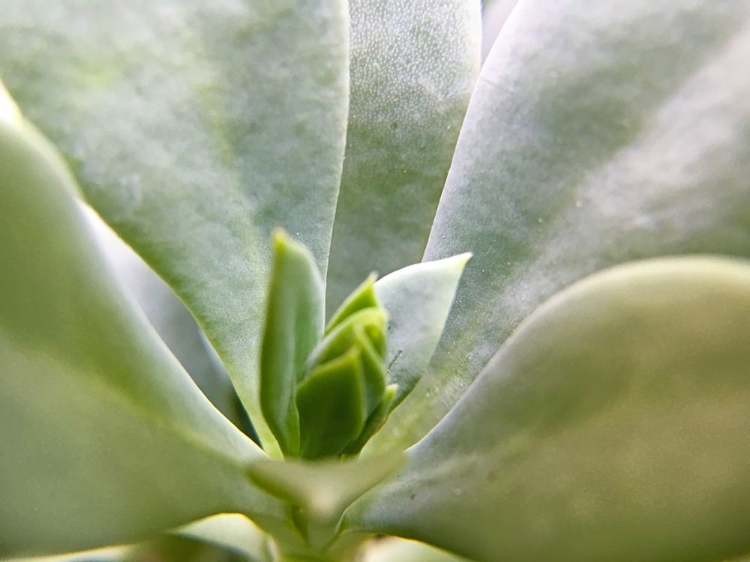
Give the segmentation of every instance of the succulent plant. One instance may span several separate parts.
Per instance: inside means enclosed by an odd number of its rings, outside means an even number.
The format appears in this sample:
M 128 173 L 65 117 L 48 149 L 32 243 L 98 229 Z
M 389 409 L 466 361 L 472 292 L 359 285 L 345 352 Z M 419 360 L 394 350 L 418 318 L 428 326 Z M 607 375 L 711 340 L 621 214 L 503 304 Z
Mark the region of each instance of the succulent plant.
M 750 552 L 750 96 L 750 3 L 739 0 L 639 0 L 605 2 L 522 0 L 515 6 L 480 69 L 481 7 L 477 0 L 131 0 L 5 0 L 0 25 L 0 136 L 0 558 L 56 555 L 113 546 L 65 560 L 211 560 L 363 562 L 447 560 L 717 562 Z M 139 305 L 100 245 L 92 210 L 166 282 L 182 304 L 152 277 Z

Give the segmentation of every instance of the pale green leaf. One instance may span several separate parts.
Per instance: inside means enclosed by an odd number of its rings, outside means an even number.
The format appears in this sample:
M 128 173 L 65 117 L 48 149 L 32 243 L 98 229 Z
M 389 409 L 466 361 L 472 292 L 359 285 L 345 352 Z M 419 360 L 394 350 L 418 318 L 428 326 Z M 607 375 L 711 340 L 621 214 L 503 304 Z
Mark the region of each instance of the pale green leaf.
M 218 512 L 241 511 L 271 522 L 282 516 L 278 503 L 248 484 L 243 465 L 264 455 L 207 401 L 138 311 L 125 299 L 104 264 L 80 207 L 73 197 L 75 185 L 56 153 L 25 122 L 0 122 L 0 265 L 0 372 L 0 556 L 66 552 L 136 540 L 163 529 Z
M 418 542 L 389 537 L 370 542 L 364 556 L 364 562 L 469 562 L 468 560 Z
M 277 231 L 273 238 L 273 262 L 261 354 L 260 382 L 261 386 L 260 396 L 263 415 L 285 455 L 299 456 L 300 450 L 300 422 L 296 402 L 296 387 L 303 377 L 308 356 L 324 334 L 324 291 L 323 282 L 312 255 L 304 246 L 294 241 L 281 231 Z
M 432 361 L 433 368 L 394 416 L 411 416 L 398 422 L 413 430 L 399 445 L 412 445 L 448 411 L 514 328 L 544 300 L 572 282 L 605 267 L 647 257 L 691 253 L 750 254 L 750 73 L 740 71 L 750 59 L 750 3 L 744 1 L 636 0 L 628 3 L 526 0 L 513 11 L 487 61 L 472 100 L 426 252 L 426 260 L 472 251 L 475 257 L 465 275 L 443 339 Z
M 133 547 L 109 547 L 69 554 L 38 557 L 12 558 L 3 558 L 3 562 L 123 562 Z
M 352 315 L 362 310 L 369 308 L 379 308 L 380 306 L 374 291 L 374 285 L 377 278 L 373 272 L 353 291 L 335 311 L 326 325 L 326 335 L 349 318 Z
M 269 537 L 251 521 L 242 515 L 238 514 L 220 514 L 193 523 L 175 530 L 174 534 L 211 543 L 242 554 L 252 562 L 272 562 Z
M 513 9 L 519 0 L 503 0 L 485 1 L 483 2 L 482 21 L 482 62 L 486 59 L 491 49 L 505 22 Z
M 172 286 L 198 320 L 225 363 L 268 451 L 276 453 L 274 440 L 259 413 L 257 369 L 270 251 L 270 232 L 282 226 L 311 249 L 321 270 L 325 271 L 344 148 L 348 99 L 348 14 L 345 0 L 201 1 L 196 0 L 136 1 L 6 0 L 0 22 L 0 73 L 23 109 L 61 149 L 76 171 L 88 200 L 111 226 Z
M 286 461 L 264 460 L 255 461 L 250 464 L 249 473 L 252 480 L 270 493 L 291 503 L 321 521 L 335 522 L 349 505 L 370 489 L 392 474 L 404 465 L 406 457 L 402 452 L 396 452 L 360 460 L 337 460 L 312 462 L 292 460 Z
M 160 337 L 188 372 L 201 390 L 218 409 L 231 421 L 252 436 L 253 430 L 241 405 L 228 375 L 213 351 L 208 345 L 194 319 L 169 288 L 144 261 L 92 212 L 88 213 L 93 229 L 117 279 L 142 309 Z
M 163 535 L 155 539 L 136 545 L 128 551 L 123 562 L 261 562 L 250 558 L 235 550 L 226 549 L 216 544 L 184 536 L 170 535 Z
M 629 264 L 589 277 L 547 301 L 515 332 L 452 411 L 427 437 L 409 451 L 410 466 L 348 511 L 354 529 L 397 534 L 428 542 L 481 561 L 660 562 L 667 560 L 705 562 L 731 558 L 750 549 L 750 262 L 707 258 L 675 258 Z
M 351 28 L 351 96 L 345 161 L 332 244 L 328 278 L 327 303 L 329 315 L 363 278 L 373 270 L 383 275 L 420 261 L 449 166 L 458 133 L 479 68 L 481 31 L 479 0 L 350 0 Z
M 398 405 L 414 387 L 420 378 L 427 371 L 430 359 L 439 341 L 452 304 L 458 283 L 470 255 L 469 253 L 437 261 L 418 264 L 404 268 L 385 277 L 375 284 L 376 294 L 388 314 L 388 340 L 389 344 L 388 373 L 388 382 L 398 385 L 393 406 Z M 393 443 L 398 443 L 398 436 L 401 432 L 410 430 L 390 421 L 373 439 L 367 448 L 367 453 L 393 449 Z

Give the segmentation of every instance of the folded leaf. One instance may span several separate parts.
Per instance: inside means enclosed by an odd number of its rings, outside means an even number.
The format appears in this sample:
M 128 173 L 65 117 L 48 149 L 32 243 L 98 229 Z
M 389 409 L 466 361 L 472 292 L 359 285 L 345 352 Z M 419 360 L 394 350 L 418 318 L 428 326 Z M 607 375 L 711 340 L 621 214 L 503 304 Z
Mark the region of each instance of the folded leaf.
M 260 384 L 260 396 L 263 415 L 285 455 L 298 456 L 300 451 L 300 422 L 296 402 L 296 386 L 303 378 L 307 358 L 322 336 L 324 327 L 324 292 L 323 283 L 313 257 L 306 248 L 280 231 L 274 234 L 274 255 L 261 355 Z
M 403 453 L 397 452 L 361 460 L 329 461 L 320 461 L 316 462 L 261 460 L 252 462 L 249 469 L 251 479 L 270 493 L 304 510 L 320 521 L 335 523 L 349 505 L 369 490 L 392 474 L 405 464 L 406 457 Z
M 192 316 L 158 275 L 93 212 L 88 212 L 92 227 L 104 254 L 111 265 L 114 274 L 127 292 L 131 294 L 161 338 L 191 376 L 201 390 L 220 411 L 238 427 L 252 436 L 254 432 L 242 407 L 232 384 L 220 361 L 209 346 Z
M 429 361 L 437 346 L 453 302 L 459 281 L 470 254 L 463 254 L 451 258 L 409 266 L 391 274 L 378 281 L 375 285 L 377 295 L 389 316 L 388 329 L 389 343 L 388 382 L 396 384 L 397 388 L 391 408 L 395 408 L 409 393 L 428 369 Z M 410 432 L 410 428 L 403 426 L 393 418 L 381 431 L 368 446 L 367 453 L 396 449 L 402 432 Z
M 24 122 L 0 121 L 0 337 L 0 556 L 67 552 L 143 539 L 149 534 L 221 511 L 240 511 L 271 521 L 283 517 L 277 502 L 246 483 L 243 466 L 251 460 L 264 457 L 255 445 L 214 409 L 160 340 L 143 316 L 125 299 L 104 264 L 80 207 L 73 198 L 74 183 L 55 152 Z
M 427 437 L 409 451 L 409 467 L 351 507 L 347 520 L 353 529 L 395 534 L 428 542 L 477 560 L 657 562 L 668 560 L 706 562 L 731 558 L 750 550 L 750 281 L 750 262 L 703 258 L 655 260 L 618 267 L 579 282 L 546 302 L 516 331 L 453 410 Z
M 379 308 L 380 306 L 374 291 L 374 286 L 377 276 L 372 272 L 344 301 L 334 313 L 330 319 L 326 327 L 326 335 L 352 315 L 362 310 L 369 308 Z
M 348 13 L 344 0 L 260 1 L 230 0 L 219 2 L 186 0 L 74 3 L 63 0 L 6 0 L 0 25 L 0 72 L 24 111 L 57 143 L 75 169 L 86 196 L 102 217 L 172 286 L 201 324 L 229 371 L 268 451 L 277 454 L 274 439 L 262 419 L 258 397 L 258 359 L 270 261 L 269 237 L 274 227 L 282 227 L 309 246 L 324 274 L 344 151 L 348 98 Z
M 300 385 L 297 391 L 296 405 L 299 411 L 300 433 L 300 456 L 307 459 L 338 456 L 346 449 L 347 445 L 358 437 L 364 428 L 367 416 L 364 378 L 359 350 L 352 349 L 343 355 L 324 364 L 314 370 Z
M 398 445 L 405 447 L 417 441 L 449 410 L 515 327 L 544 300 L 580 278 L 617 263 L 672 254 L 713 253 L 750 256 L 750 73 L 739 72 L 750 58 L 750 3 L 745 1 L 637 0 L 628 3 L 528 0 L 517 5 L 484 66 L 467 115 L 424 258 L 435 259 L 470 250 L 474 255 L 430 373 L 392 418 L 411 430 Z
M 272 562 L 269 537 L 248 519 L 240 514 L 220 514 L 177 529 L 172 533 L 185 537 L 201 540 L 239 553 L 248 558 L 250 562 Z
M 518 0 L 485 0 L 482 4 L 482 62 L 486 59 L 499 33 Z
M 473 0 L 350 0 L 351 36 L 350 106 L 345 160 L 332 243 L 327 290 L 327 306 L 330 314 L 362 278 L 374 270 L 384 275 L 420 260 L 448 170 L 458 133 L 479 69 L 481 31 L 480 2 Z
M 418 542 L 398 539 L 391 537 L 372 542 L 365 555 L 364 562 L 468 562 L 467 560 Z

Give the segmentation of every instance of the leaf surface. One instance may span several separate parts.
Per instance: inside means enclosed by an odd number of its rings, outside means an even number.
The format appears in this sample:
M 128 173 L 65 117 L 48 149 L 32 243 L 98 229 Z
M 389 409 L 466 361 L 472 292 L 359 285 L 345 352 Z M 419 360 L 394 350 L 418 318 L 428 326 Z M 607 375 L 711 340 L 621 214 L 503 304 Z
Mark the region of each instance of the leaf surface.
M 399 539 L 388 537 L 377 541 L 373 541 L 365 554 L 364 562 L 469 562 L 467 560 L 418 542 Z
M 324 326 L 324 286 L 313 257 L 305 247 L 289 238 L 285 233 L 279 231 L 274 234 L 274 246 L 273 265 L 261 354 L 261 405 L 264 416 L 285 455 L 300 456 L 300 421 L 296 401 L 296 389 L 303 376 L 306 362 L 310 353 L 322 337 Z
M 430 360 L 438 344 L 451 308 L 459 281 L 470 254 L 465 254 L 441 260 L 412 265 L 390 274 L 375 283 L 377 297 L 388 314 L 388 342 L 389 350 L 387 383 L 398 385 L 392 408 L 402 402 L 428 369 Z M 373 438 L 366 450 L 368 454 L 377 451 L 392 450 L 400 432 L 411 430 L 389 421 Z
M 363 278 L 373 270 L 383 275 L 420 260 L 445 180 L 458 133 L 479 68 L 481 28 L 479 0 L 463 0 L 350 0 L 351 28 L 351 95 L 345 161 L 334 229 L 328 278 L 327 301 L 329 315 Z
M 519 327 L 448 416 L 409 453 L 409 467 L 354 505 L 347 515 L 353 528 L 419 539 L 480 561 L 645 561 L 683 560 L 689 562 L 727 559 L 750 550 L 750 349 L 750 262 L 715 258 L 673 258 L 625 265 L 589 277 L 550 299 Z
M 402 451 L 360 460 L 341 460 L 310 462 L 297 460 L 281 461 L 264 459 L 252 462 L 248 468 L 251 479 L 270 493 L 287 501 L 303 509 L 321 522 L 335 522 L 349 505 L 373 487 L 391 475 L 404 465 L 406 458 Z
M 0 119 L 0 263 L 0 367 L 2 374 L 0 397 L 0 556 L 67 552 L 137 540 L 164 529 L 221 511 L 240 511 L 273 521 L 282 516 L 278 504 L 246 482 L 243 465 L 265 455 L 208 402 L 140 313 L 125 299 L 103 261 L 82 211 L 74 199 L 75 186 L 58 155 L 26 122 Z
M 475 255 L 464 277 L 442 341 L 432 361 L 432 370 L 395 414 L 412 432 L 398 444 L 405 447 L 417 441 L 450 409 L 516 326 L 548 297 L 581 278 L 615 264 L 661 255 L 704 253 L 750 256 L 750 74 L 738 71 L 750 58 L 750 4 L 743 1 L 639 0 L 625 4 L 530 0 L 520 3 L 506 23 L 483 70 L 467 115 L 424 259 L 430 260 L 470 251 Z
M 321 270 L 325 271 L 344 148 L 348 99 L 348 13 L 344 0 L 281 0 L 270 2 L 174 0 L 159 2 L 12 0 L 4 3 L 0 35 L 0 72 L 24 111 L 59 146 L 74 169 L 87 198 L 99 213 L 175 290 L 200 323 L 228 369 L 268 451 L 277 453 L 273 437 L 261 418 L 258 397 L 258 357 L 270 259 L 269 242 L 272 228 L 283 227 L 311 249 Z
M 171 290 L 145 262 L 107 226 L 92 210 L 87 213 L 103 253 L 110 263 L 113 273 L 128 294 L 132 295 L 160 337 L 191 376 L 201 390 L 225 417 L 252 436 L 253 430 L 224 367 L 208 344 L 192 316 Z
M 271 562 L 270 538 L 247 518 L 239 514 L 219 514 L 177 529 L 174 534 L 211 543 L 239 553 L 248 558 L 248 562 Z

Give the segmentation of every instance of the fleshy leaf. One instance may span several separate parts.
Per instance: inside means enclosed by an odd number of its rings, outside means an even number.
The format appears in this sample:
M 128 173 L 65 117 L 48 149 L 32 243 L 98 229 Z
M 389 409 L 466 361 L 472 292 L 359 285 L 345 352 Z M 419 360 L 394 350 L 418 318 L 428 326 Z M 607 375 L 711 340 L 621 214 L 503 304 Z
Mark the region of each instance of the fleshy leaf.
M 63 0 L 5 0 L 0 25 L 0 72 L 22 109 L 53 139 L 74 168 L 87 198 L 105 220 L 169 283 L 195 316 L 226 365 L 269 453 L 278 454 L 274 439 L 260 414 L 258 360 L 270 261 L 269 236 L 274 227 L 283 227 L 310 248 L 321 271 L 325 272 L 344 149 L 348 100 L 348 8 L 345 0 L 313 0 L 260 2 L 184 0 L 74 3 Z
M 326 333 L 330 333 L 334 329 L 350 316 L 355 313 L 368 308 L 378 308 L 380 306 L 374 291 L 374 284 L 376 280 L 376 274 L 370 274 L 361 285 L 350 294 L 339 307 L 332 316 L 326 327 Z
M 479 1 L 451 0 L 351 0 L 351 97 L 344 168 L 332 243 L 327 292 L 329 312 L 342 301 L 353 287 L 373 269 L 384 274 L 420 261 L 449 166 L 458 133 L 479 69 L 481 30 Z
M 300 455 L 300 423 L 296 403 L 296 387 L 303 377 L 308 356 L 322 336 L 324 325 L 324 292 L 323 283 L 313 257 L 307 249 L 279 231 L 274 236 L 274 256 L 261 356 L 261 405 L 266 422 L 273 432 L 284 454 Z
M 482 62 L 486 59 L 499 33 L 508 17 L 519 0 L 485 0 L 482 4 Z
M 302 382 L 297 391 L 297 404 L 301 432 L 299 457 L 313 459 L 340 455 L 349 443 L 359 435 L 364 427 L 367 416 L 363 375 L 359 350 L 354 348 L 341 356 L 328 362 L 314 370 L 311 375 Z
M 463 254 L 446 259 L 409 266 L 391 274 L 378 281 L 375 285 L 376 295 L 389 315 L 388 328 L 389 354 L 387 362 L 388 369 L 387 381 L 398 385 L 391 408 L 395 408 L 408 394 L 428 368 L 429 362 L 441 336 L 445 322 L 451 308 L 459 281 L 470 254 Z M 392 419 L 366 448 L 367 453 L 393 449 L 400 433 L 410 429 L 402 427 Z
M 308 359 L 309 365 L 322 364 L 342 354 L 352 347 L 363 331 L 370 337 L 373 346 L 378 350 L 385 348 L 385 327 L 387 322 L 385 312 L 379 308 L 368 308 L 354 313 L 334 328 L 315 348 Z
M 122 284 L 125 291 L 133 297 L 159 335 L 209 400 L 231 421 L 249 435 L 253 436 L 254 432 L 240 403 L 229 377 L 213 351 L 208 345 L 194 319 L 170 289 L 142 259 L 128 246 L 91 210 L 87 208 L 87 215 L 105 256 L 110 264 L 114 275 Z
M 364 557 L 364 562 L 471 562 L 467 560 L 418 542 L 389 537 L 377 541 L 373 541 L 367 550 Z
M 250 465 L 250 478 L 270 493 L 302 509 L 321 521 L 335 522 L 349 505 L 372 488 L 402 467 L 406 460 L 406 455 L 400 451 L 362 460 L 326 461 L 311 462 L 292 460 L 283 461 L 265 460 L 254 461 Z
M 474 256 L 429 373 L 390 419 L 410 430 L 395 446 L 407 447 L 417 441 L 449 410 L 515 327 L 543 301 L 575 281 L 604 268 L 633 260 L 675 254 L 712 253 L 750 257 L 750 73 L 739 72 L 750 58 L 750 3 L 744 1 L 636 0 L 623 4 L 606 2 L 527 0 L 514 9 L 484 66 L 465 121 L 425 255 L 430 260 L 472 250 Z
M 409 467 L 346 512 L 354 529 L 397 534 L 431 543 L 477 560 L 609 562 L 682 560 L 695 562 L 730 558 L 750 550 L 750 299 L 750 262 L 707 258 L 675 258 L 620 266 L 581 281 L 546 302 L 519 327 L 448 416 L 409 453 Z
M 269 540 L 268 536 L 248 519 L 241 514 L 219 514 L 177 529 L 173 533 L 185 537 L 202 540 L 240 553 L 248 558 L 250 562 L 272 562 Z
M 0 262 L 4 267 L 0 282 L 0 448 L 0 556 L 65 552 L 136 540 L 154 532 L 221 511 L 240 511 L 271 520 L 283 516 L 278 503 L 249 485 L 244 475 L 244 464 L 263 456 L 256 446 L 213 408 L 157 336 L 143 316 L 123 296 L 104 264 L 82 211 L 73 197 L 76 186 L 56 153 L 25 123 L 0 122 Z
M 30 557 L 18 558 L 3 558 L 3 562 L 123 562 L 127 559 L 127 555 L 132 551 L 132 547 L 108 547 L 99 549 L 84 551 L 76 553 L 28 558 Z
M 359 453 L 365 445 L 383 426 L 392 410 L 395 406 L 395 399 L 398 388 L 398 384 L 391 384 L 386 387 L 383 392 L 379 402 L 371 413 L 367 419 L 365 426 L 357 440 L 344 451 L 346 455 Z

